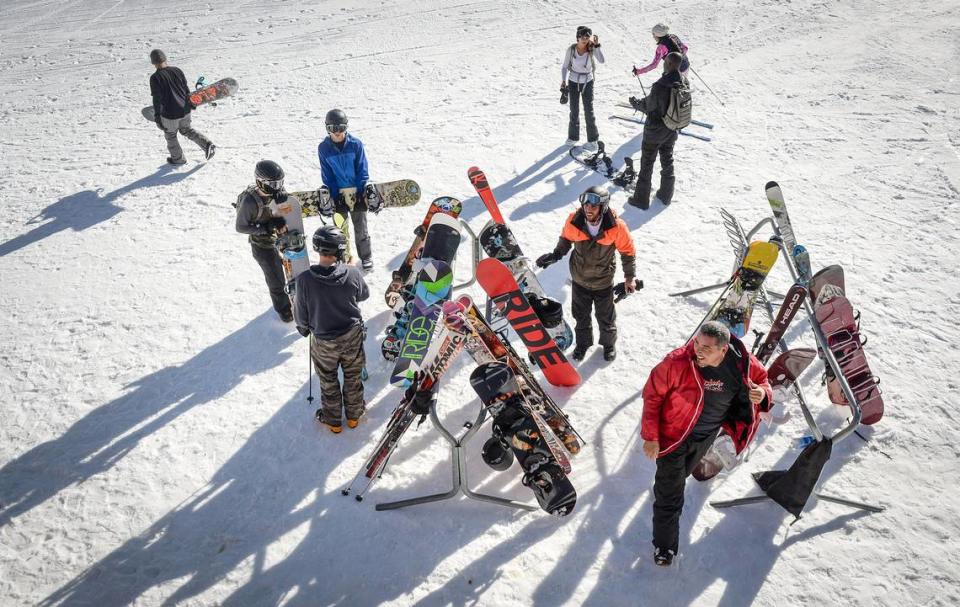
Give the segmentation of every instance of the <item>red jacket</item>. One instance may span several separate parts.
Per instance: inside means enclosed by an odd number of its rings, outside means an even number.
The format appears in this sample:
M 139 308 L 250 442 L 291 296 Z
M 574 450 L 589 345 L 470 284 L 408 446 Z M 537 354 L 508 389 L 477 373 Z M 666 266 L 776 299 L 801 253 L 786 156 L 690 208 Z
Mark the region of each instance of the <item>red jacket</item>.
M 703 378 L 695 362 L 694 346 L 692 340 L 685 345 L 671 352 L 651 371 L 643 392 L 644 403 L 641 426 L 641 438 L 647 441 L 660 441 L 660 456 L 666 455 L 677 448 L 692 431 L 703 410 Z M 767 372 L 757 358 L 748 353 L 742 342 L 732 335 L 730 346 L 740 357 L 738 365 L 745 383 L 747 377 L 766 392 L 766 399 L 755 405 L 742 398 L 734 401 L 722 428 L 733 440 L 738 454 L 751 442 L 760 422 L 760 412 L 768 410 L 773 402 L 772 391 L 767 379 Z

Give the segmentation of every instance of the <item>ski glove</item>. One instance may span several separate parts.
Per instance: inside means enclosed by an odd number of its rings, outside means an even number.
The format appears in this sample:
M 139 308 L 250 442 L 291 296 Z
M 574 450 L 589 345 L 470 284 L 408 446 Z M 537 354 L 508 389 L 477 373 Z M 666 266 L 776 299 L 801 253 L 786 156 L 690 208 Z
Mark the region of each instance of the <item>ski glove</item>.
M 304 337 L 309 337 L 310 333 L 310 332 L 309 328 L 300 326 L 298 326 L 300 325 L 296 326 L 297 331 Z
M 626 289 L 626 282 L 621 282 L 614 286 L 613 290 L 614 294 L 614 303 L 617 303 L 626 298 L 629 294 Z M 643 288 L 643 281 L 638 279 L 634 279 L 634 289 L 638 290 Z
M 432 389 L 420 390 L 419 387 L 426 374 L 422 370 L 415 373 L 410 385 L 406 390 L 403 398 L 411 403 L 411 410 L 417 415 L 425 415 L 429 414 L 430 408 L 434 401 L 434 393 Z
M 282 217 L 271 217 L 261 224 L 261 226 L 269 231 L 279 230 L 285 227 L 286 225 L 285 219 Z
M 164 130 L 164 126 L 163 126 L 161 118 L 159 116 L 155 119 L 155 123 L 160 130 Z
M 569 95 L 568 90 L 566 83 L 562 83 L 560 90 L 561 94 L 560 100 L 560 104 L 563 105 L 567 104 Z
M 373 184 L 367 184 L 364 189 L 364 198 L 369 211 L 373 212 L 375 214 L 379 213 L 383 206 L 383 199 Z
M 542 268 L 546 268 L 561 259 L 553 252 L 542 255 L 536 259 L 536 263 L 537 267 Z

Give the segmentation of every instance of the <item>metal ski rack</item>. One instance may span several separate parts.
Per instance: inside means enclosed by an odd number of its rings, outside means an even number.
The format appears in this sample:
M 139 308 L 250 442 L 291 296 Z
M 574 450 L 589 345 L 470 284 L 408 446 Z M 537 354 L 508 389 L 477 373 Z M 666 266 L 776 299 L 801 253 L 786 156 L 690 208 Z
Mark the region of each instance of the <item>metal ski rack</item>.
M 852 415 L 848 425 L 842 428 L 829 438 L 835 444 L 853 434 L 859 425 L 862 417 L 861 407 L 845 377 L 840 366 L 833 353 L 818 321 L 809 297 L 803 299 L 803 307 L 808 317 L 819 349 L 827 364 L 832 370 L 848 402 Z M 751 231 L 751 235 L 765 223 L 769 222 L 777 238 L 773 240 L 778 246 L 783 254 L 792 279 L 796 282 L 803 282 L 793 260 L 792 252 L 788 250 L 782 239 L 779 227 L 771 216 L 761 222 Z M 875 513 L 882 512 L 884 507 L 824 494 L 814 491 L 814 495 L 819 499 Z M 818 442 L 823 440 L 823 434 L 817 425 L 803 397 L 798 378 L 794 383 L 805 421 Z M 714 508 L 724 508 L 760 502 L 770 499 L 766 494 L 730 500 L 710 502 Z
M 476 272 L 481 256 L 481 249 L 478 237 L 467 222 L 461 218 L 457 219 L 466 232 L 471 242 L 471 272 L 469 280 L 459 284 L 454 285 L 452 288 L 453 291 L 465 289 L 476 282 Z
M 453 484 L 451 489 L 443 493 L 421 496 L 392 502 L 380 503 L 375 506 L 376 511 L 392 510 L 416 505 L 452 499 L 462 492 L 467 498 L 528 511 L 533 511 L 538 509 L 530 505 L 504 498 L 484 494 L 472 491 L 468 485 L 465 446 L 470 439 L 478 432 L 486 417 L 486 409 L 481 407 L 475 422 L 465 424 L 467 431 L 458 437 L 454 437 L 452 433 L 443 426 L 437 415 L 435 404 L 430 409 L 429 416 L 433 424 L 450 444 L 452 456 L 452 476 Z

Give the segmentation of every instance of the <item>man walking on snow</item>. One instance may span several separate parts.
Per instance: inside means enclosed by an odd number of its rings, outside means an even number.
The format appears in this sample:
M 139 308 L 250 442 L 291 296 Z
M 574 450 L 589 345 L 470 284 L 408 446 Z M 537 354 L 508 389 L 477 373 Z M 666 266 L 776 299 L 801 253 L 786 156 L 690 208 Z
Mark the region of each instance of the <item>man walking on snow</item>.
M 150 86 L 156 125 L 164 132 L 170 156 L 166 159 L 168 163 L 175 165 L 185 164 L 186 160 L 178 140 L 178 132 L 197 144 L 203 151 L 207 160 L 213 157 L 216 147 L 209 139 L 192 128 L 190 112 L 196 107 L 189 101 L 190 92 L 183 72 L 178 68 L 167 65 L 167 58 L 163 50 L 155 49 L 150 52 L 150 59 L 156 71 L 150 76 Z
M 340 433 L 342 429 L 342 410 L 345 410 L 348 428 L 355 428 L 365 411 L 364 391 L 362 377 L 365 360 L 364 343 L 365 331 L 359 303 L 369 298 L 369 290 L 359 269 L 343 262 L 346 251 L 346 239 L 339 227 L 323 226 L 314 233 L 313 246 L 320 256 L 318 264 L 299 274 L 295 282 L 294 314 L 298 331 L 305 336 L 311 336 L 311 357 L 320 381 L 322 407 L 316 411 L 316 418 L 334 433 Z M 342 368 L 343 386 L 339 383 L 338 372 Z
M 367 209 L 377 214 L 382 206 L 382 200 L 372 184 L 368 184 L 369 176 L 368 166 L 363 144 L 359 139 L 348 133 L 348 117 L 341 109 L 332 109 L 325 116 L 325 127 L 328 134 L 318 146 L 318 151 L 322 181 L 330 193 L 330 206 L 321 208 L 321 213 L 331 217 L 336 210 L 345 215 L 349 212 L 354 229 L 354 238 L 358 255 L 364 271 L 373 270 L 371 243 L 368 232 L 366 213 Z M 357 192 L 355 207 L 351 211 L 340 198 L 341 189 L 354 186 Z
M 671 89 L 676 86 L 681 86 L 684 81 L 679 70 L 683 57 L 678 53 L 669 53 L 665 60 L 665 70 L 663 76 L 652 85 L 649 95 L 641 100 L 631 96 L 630 103 L 635 109 L 646 114 L 642 142 L 641 162 L 635 191 L 627 203 L 644 210 L 650 207 L 650 194 L 654 161 L 659 153 L 661 167 L 660 184 L 655 197 L 664 205 L 670 205 L 674 191 L 675 180 L 673 150 L 679 133 L 666 126 L 663 119 L 670 105 Z
M 569 264 L 573 287 L 572 294 L 572 313 L 576 323 L 575 332 L 576 344 L 572 357 L 578 361 L 583 359 L 588 348 L 593 345 L 593 333 L 591 319 L 591 307 L 595 307 L 595 313 L 600 331 L 599 343 L 603 348 L 605 361 L 613 361 L 616 356 L 615 346 L 617 334 L 613 284 L 616 266 L 615 253 L 619 251 L 624 271 L 626 293 L 633 293 L 636 287 L 635 249 L 632 237 L 627 226 L 609 207 L 610 194 L 605 189 L 593 186 L 580 195 L 581 209 L 569 215 L 554 251 L 541 256 L 535 261 L 538 267 L 545 268 L 561 259 L 573 248 Z
M 641 425 L 644 455 L 657 461 L 654 485 L 653 526 L 654 562 L 662 566 L 670 565 L 679 548 L 679 523 L 683 505 L 686 479 L 710 448 L 720 431 L 728 433 L 738 454 L 751 442 L 760 422 L 760 412 L 769 410 L 773 402 L 765 368 L 722 323 L 715 321 L 704 322 L 691 342 L 667 355 L 651 372 L 642 392 L 644 402 Z

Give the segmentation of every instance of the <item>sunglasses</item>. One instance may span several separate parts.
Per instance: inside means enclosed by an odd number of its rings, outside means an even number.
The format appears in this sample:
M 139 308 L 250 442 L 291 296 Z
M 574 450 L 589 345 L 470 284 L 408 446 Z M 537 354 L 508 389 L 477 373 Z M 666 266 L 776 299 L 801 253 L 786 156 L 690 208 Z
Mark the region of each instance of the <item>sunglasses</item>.
M 598 194 L 594 192 L 587 192 L 582 194 L 579 198 L 581 204 L 593 206 L 602 206 L 606 203 L 605 197 Z
M 348 126 L 345 124 L 338 124 L 336 125 L 326 125 L 326 131 L 331 134 L 336 133 L 343 133 L 347 131 Z

